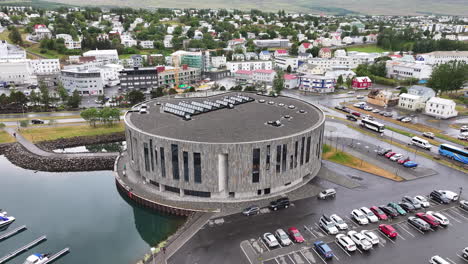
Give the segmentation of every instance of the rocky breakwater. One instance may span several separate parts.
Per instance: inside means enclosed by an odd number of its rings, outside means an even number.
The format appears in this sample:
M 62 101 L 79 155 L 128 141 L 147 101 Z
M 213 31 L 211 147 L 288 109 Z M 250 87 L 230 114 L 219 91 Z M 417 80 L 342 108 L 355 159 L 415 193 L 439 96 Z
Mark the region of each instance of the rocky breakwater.
M 3 153 L 8 159 L 11 162 L 17 166 L 27 169 L 42 171 L 57 172 L 85 171 L 106 170 L 112 170 L 116 158 L 118 154 L 96 155 L 75 154 L 71 155 L 63 154 L 55 154 L 47 156 L 42 156 L 32 153 L 18 143 L 14 143 L 7 148 L 3 148 Z

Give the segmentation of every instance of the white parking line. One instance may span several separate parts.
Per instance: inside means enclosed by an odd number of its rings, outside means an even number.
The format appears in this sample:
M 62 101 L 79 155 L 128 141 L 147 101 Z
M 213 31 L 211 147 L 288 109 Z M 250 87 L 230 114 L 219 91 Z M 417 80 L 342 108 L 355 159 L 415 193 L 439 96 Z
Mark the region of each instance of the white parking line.
M 274 258 L 277 263 L 278 264 L 282 264 L 276 259 L 278 258 Z
M 456 255 L 461 259 L 466 262 L 468 263 L 468 260 L 463 257 L 457 253 Z
M 318 233 L 317 234 L 321 237 L 322 237 L 325 235 L 321 233 L 323 232 L 320 232 L 320 230 L 322 230 L 318 224 L 316 223 L 314 223 L 319 230 L 319 231 L 316 230 L 314 231 Z
M 266 245 L 261 237 L 259 237 L 259 240 L 268 251 L 270 251 L 269 247 Z
M 240 247 L 244 254 L 248 260 L 250 264 L 254 264 L 253 263 L 250 259 L 246 252 L 245 251 L 245 250 L 242 246 L 241 244 Z
M 333 242 L 344 252 L 349 256 L 352 256 L 346 251 L 348 250 L 343 249 L 343 248 L 340 244 L 335 241 Z
M 448 261 L 454 264 L 457 264 L 449 258 L 446 258 Z
M 461 223 L 463 222 L 454 217 L 450 214 L 448 212 L 444 212 L 447 217 L 449 217 L 459 223 Z
M 451 208 L 450 212 L 452 212 L 465 219 L 468 220 L 468 218 L 465 216 L 464 216 L 455 210 L 456 209 Z
M 327 262 L 322 258 L 320 254 L 318 254 L 316 250 L 312 247 L 311 249 L 312 249 L 323 262 L 325 264 L 327 264 Z
M 318 238 L 317 237 L 305 224 L 304 227 L 310 234 L 314 236 L 314 238 Z
M 334 256 L 337 260 L 337 261 L 341 261 L 340 260 L 336 255 L 335 253 Z
M 301 254 L 304 258 L 309 264 L 312 264 L 312 261 L 311 263 L 307 257 L 306 257 L 302 251 L 299 251 L 300 254 L 301 252 Z M 315 261 L 314 262 L 315 264 Z
M 402 223 L 397 224 L 397 226 L 398 226 L 413 237 L 414 239 L 415 236 L 405 228 L 400 224 Z
M 419 232 L 419 233 L 423 234 L 425 233 L 411 224 L 409 223 L 406 224 Z
M 289 254 L 287 255 L 292 262 L 293 263 L 295 264 L 295 262 L 291 257 Z
M 395 243 L 395 242 L 384 234 L 381 230 L 380 232 L 380 228 L 378 233 L 386 239 L 393 243 L 394 245 Z

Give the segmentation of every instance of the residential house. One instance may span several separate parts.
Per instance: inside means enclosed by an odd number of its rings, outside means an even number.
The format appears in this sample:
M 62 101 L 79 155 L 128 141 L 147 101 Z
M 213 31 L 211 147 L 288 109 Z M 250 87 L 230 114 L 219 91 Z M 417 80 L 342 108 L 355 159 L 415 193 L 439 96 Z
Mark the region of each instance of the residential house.
M 289 39 L 268 39 L 264 40 L 254 40 L 254 45 L 260 48 L 289 48 L 290 44 L 290 43 Z
M 153 49 L 154 47 L 154 42 L 150 40 L 145 40 L 147 41 L 140 41 L 139 45 L 144 49 Z
M 435 92 L 430 88 L 422 86 L 415 85 L 408 88 L 408 93 L 404 93 L 400 94 L 399 99 L 398 107 L 401 108 L 412 111 L 417 111 L 425 109 L 427 101 L 431 98 L 435 96 Z
M 226 63 L 226 65 L 227 69 L 232 73 L 234 73 L 239 70 L 249 70 L 251 71 L 260 69 L 264 69 L 269 70 L 273 69 L 273 62 L 271 61 L 230 61 Z
M 260 52 L 259 57 L 260 60 L 270 60 L 271 58 L 271 54 L 268 50 L 264 50 Z
M 319 51 L 318 57 L 319 56 L 321 58 L 330 58 L 332 57 L 332 53 L 330 48 L 321 48 Z
M 254 70 L 253 73 L 252 77 L 253 81 L 257 82 L 268 83 L 270 84 L 273 83 L 274 77 L 276 76 L 276 72 L 274 70 L 270 70 L 258 69 L 259 70 Z
M 299 53 L 297 58 L 298 58 L 299 61 L 307 61 L 308 59 L 312 59 L 313 57 L 314 56 L 310 53 Z
M 245 58 L 245 60 L 258 60 L 259 58 L 258 54 L 257 54 L 254 52 L 246 52 L 245 54 L 244 52 Z
M 300 76 L 300 79 L 299 90 L 310 92 L 323 93 L 329 93 L 334 92 L 335 86 L 335 80 L 332 78 L 321 75 L 312 75 L 306 74 L 308 75 L 304 75 Z
M 299 85 L 299 80 L 300 80 L 298 76 L 294 74 L 284 74 L 284 88 L 289 89 L 293 89 L 298 87 Z
M 308 50 L 312 48 L 312 44 L 307 42 L 302 43 L 300 46 L 299 44 L 298 51 L 300 53 L 306 53 L 307 51 Z
M 368 77 L 366 76 L 362 76 L 364 77 L 355 77 L 352 82 L 352 85 L 353 89 L 367 89 L 371 88 L 372 84 L 372 80 Z
M 36 24 L 33 29 L 33 33 L 30 38 L 36 41 L 39 41 L 43 39 L 48 38 L 48 39 L 52 38 L 52 33 L 48 27 L 46 25 L 42 24 Z
M 456 104 L 454 101 L 437 97 L 433 97 L 427 101 L 425 109 L 425 114 L 440 119 L 446 119 L 457 116 L 459 114 L 458 113 L 455 108 L 456 108 Z
M 253 71 L 247 70 L 237 70 L 234 74 L 234 75 L 236 82 L 241 83 L 246 83 L 252 80 L 253 76 Z
M 218 68 L 225 67 L 226 65 L 227 60 L 225 56 L 224 55 L 222 56 L 212 56 L 211 59 L 211 63 L 212 67 Z
M 395 94 L 390 91 L 374 89 L 372 89 L 369 93 L 367 97 L 367 103 L 371 104 L 385 107 L 388 106 L 394 106 L 398 104 L 399 97 Z
M 279 49 L 274 52 L 274 55 L 275 59 L 277 57 L 284 56 L 288 56 L 288 51 L 283 49 Z
M 429 79 L 432 73 L 432 66 L 430 65 L 419 62 L 404 62 L 397 60 L 390 60 L 386 62 L 387 74 L 387 78 L 402 79 L 414 78 L 417 79 Z
M 67 49 L 81 49 L 81 39 L 77 40 L 78 41 L 73 40 L 72 36 L 68 34 L 57 34 L 56 37 L 56 39 L 62 39 L 64 40 L 64 44 Z
M 284 71 L 288 70 L 289 69 L 291 71 L 296 71 L 298 68 L 298 58 L 294 57 L 284 56 L 275 57 L 275 67 L 283 70 Z
M 165 35 L 163 42 L 164 47 L 167 48 L 172 48 L 173 46 L 172 42 L 173 36 L 171 35 Z

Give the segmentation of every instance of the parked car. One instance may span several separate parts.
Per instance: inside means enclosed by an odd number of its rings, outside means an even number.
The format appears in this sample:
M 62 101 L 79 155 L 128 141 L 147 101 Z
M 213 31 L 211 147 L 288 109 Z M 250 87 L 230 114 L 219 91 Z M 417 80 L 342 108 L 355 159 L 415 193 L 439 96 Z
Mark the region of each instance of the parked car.
M 407 168 L 414 168 L 418 166 L 419 165 L 415 162 L 411 161 L 406 161 L 408 162 L 403 163 L 403 166 Z
M 314 242 L 314 247 L 318 254 L 319 254 L 326 259 L 330 259 L 333 258 L 334 255 L 331 249 L 327 244 L 322 241 L 316 241 L 318 242 Z
M 242 213 L 244 215 L 249 216 L 257 214 L 259 214 L 260 210 L 260 207 L 256 205 L 251 205 L 253 206 L 250 206 L 243 210 Z
M 377 206 L 373 206 L 369 208 L 371 209 L 370 210 L 381 220 L 387 220 L 388 218 L 386 214 L 378 207 Z
M 369 208 L 365 207 L 361 207 L 360 209 L 362 213 L 363 212 L 367 218 L 368 218 L 369 222 L 373 223 L 378 222 L 378 218 Z
M 353 252 L 356 251 L 356 244 L 352 239 L 347 236 L 343 234 L 339 234 L 337 235 L 336 236 L 336 242 L 344 248 L 349 252 Z
M 365 236 L 358 232 L 353 230 L 354 231 L 349 231 L 347 234 L 356 244 L 359 247 L 363 250 L 369 250 L 372 248 L 372 244 Z
M 453 201 L 457 201 L 459 198 L 458 194 L 452 191 L 448 190 L 437 190 L 447 198 Z
M 347 113 L 351 113 L 351 109 L 350 109 L 346 107 L 345 107 L 341 110 Z
M 457 137 L 458 139 L 463 140 L 468 140 L 468 133 L 466 132 L 462 133 L 460 133 Z
M 391 202 L 386 205 L 396 210 L 399 214 L 404 216 L 404 215 L 408 214 L 407 213 L 401 206 L 394 202 Z
M 381 111 L 378 109 L 373 109 L 372 112 L 374 113 L 378 113 Z
M 425 137 L 429 138 L 434 139 L 435 137 L 434 133 L 430 132 L 424 132 L 422 135 Z
M 346 115 L 346 118 L 351 121 L 357 121 L 358 120 L 357 117 L 356 117 L 352 115 Z
M 285 198 L 281 198 L 275 201 L 272 201 L 269 206 L 270 209 L 274 211 L 279 210 L 277 209 L 288 208 L 290 206 L 290 202 L 288 198 L 287 197 Z
M 429 263 L 434 264 L 452 264 L 441 257 L 437 255 L 436 255 L 432 257 L 431 257 L 429 261 Z
M 404 196 L 402 199 L 403 202 L 409 203 L 414 206 L 415 209 L 421 209 L 422 206 L 420 201 L 415 198 L 414 198 L 410 196 Z
M 323 214 L 319 221 L 319 226 L 330 235 L 334 235 L 338 233 L 339 231 L 335 224 L 328 216 L 324 215 Z
M 438 221 L 439 221 L 440 225 L 444 226 L 448 226 L 450 223 L 449 219 L 440 213 L 439 212 L 427 211 L 426 214 L 430 215 Z
M 327 189 L 322 191 L 318 194 L 318 198 L 321 199 L 334 198 L 336 195 L 336 190 L 332 188 L 331 189 Z
M 406 116 L 400 116 L 395 119 L 399 121 L 400 121 L 408 117 Z
M 391 161 L 397 161 L 402 158 L 403 158 L 403 154 L 397 153 L 393 155 L 389 158 Z
M 43 120 L 37 119 L 32 119 L 31 122 L 33 124 L 44 124 L 45 122 Z
M 359 209 L 354 209 L 351 213 L 351 215 L 355 220 L 358 223 L 362 225 L 365 225 L 369 223 L 368 219 L 367 218 L 362 211 L 358 210 Z
M 275 231 L 275 235 L 277 239 L 282 246 L 288 246 L 292 244 L 292 242 L 286 233 L 283 229 L 278 229 Z
M 399 206 L 402 208 L 407 212 L 412 212 L 416 210 L 414 206 L 412 204 L 405 202 L 401 202 L 400 201 Z
M 465 210 L 468 210 L 468 201 L 463 200 L 461 201 L 460 202 L 460 207 Z
M 362 95 L 359 95 L 355 97 L 358 99 L 362 99 L 366 98 Z
M 352 112 L 352 115 L 359 117 L 361 116 L 361 113 L 357 112 Z
M 401 158 L 396 162 L 401 165 L 411 160 L 409 159 L 411 158 L 407 157 L 405 158 Z
M 408 223 L 415 227 L 416 228 L 422 231 L 426 231 L 430 230 L 430 225 L 422 219 L 412 216 L 408 218 Z
M 273 248 L 279 246 L 279 244 L 277 240 L 273 234 L 267 232 L 263 235 L 263 239 L 269 248 Z
M 392 149 L 388 148 L 380 148 L 379 150 L 378 148 L 377 154 L 381 156 L 383 156 L 392 151 Z
M 393 113 L 389 112 L 385 112 L 383 115 L 383 116 L 388 117 L 392 117 L 393 115 Z
M 449 199 L 444 195 L 438 191 L 435 190 L 431 192 L 429 196 L 430 196 L 430 198 L 439 203 L 446 204 L 450 203 L 451 200 Z
M 354 91 L 350 91 L 346 94 L 354 94 L 356 92 Z
M 364 109 L 366 111 L 372 111 L 373 109 L 373 108 L 369 106 L 365 106 Z
M 380 225 L 379 226 L 379 230 L 388 237 L 391 238 L 395 238 L 399 235 L 398 234 L 394 228 L 390 225 L 386 224 L 382 224 Z
M 348 225 L 347 224 L 341 217 L 336 214 L 332 214 L 331 216 L 330 214 L 330 220 L 334 222 L 336 226 L 339 230 L 346 230 L 348 229 Z
M 380 206 L 379 208 L 388 216 L 392 218 L 395 218 L 399 216 L 398 212 L 393 208 L 388 206 Z
M 340 111 L 343 110 L 344 107 L 340 105 L 335 106 L 335 109 L 340 110 Z
M 385 154 L 385 157 L 388 158 L 392 157 L 394 155 L 398 153 L 393 152 L 389 152 Z
M 429 224 L 432 228 L 437 227 L 440 225 L 440 222 L 436 219 L 430 215 L 426 213 L 424 213 L 420 212 L 422 213 L 418 213 L 414 214 L 417 215 L 415 216 L 423 220 Z
M 292 227 L 288 229 L 288 233 L 291 239 L 296 243 L 302 243 L 306 240 L 304 238 L 297 228 L 293 227 Z
M 460 131 L 461 133 L 466 132 L 468 132 L 468 125 L 463 125 L 462 127 L 461 125 Z
M 413 198 L 418 201 L 421 205 L 422 207 L 426 208 L 430 207 L 430 203 L 429 202 L 424 196 L 418 195 Z
M 408 123 L 412 121 L 412 119 L 408 117 L 407 117 L 403 119 L 402 118 L 401 122 L 406 123 Z
M 364 102 L 359 102 L 352 105 L 355 107 L 360 108 L 361 108 L 365 106 L 367 104 Z
M 361 232 L 360 233 L 369 240 L 372 244 L 372 245 L 376 245 L 379 244 L 379 239 L 377 235 L 371 231 L 367 230 L 361 230 Z
M 468 261 L 468 247 L 467 247 L 463 249 L 462 254 L 463 258 L 467 259 Z

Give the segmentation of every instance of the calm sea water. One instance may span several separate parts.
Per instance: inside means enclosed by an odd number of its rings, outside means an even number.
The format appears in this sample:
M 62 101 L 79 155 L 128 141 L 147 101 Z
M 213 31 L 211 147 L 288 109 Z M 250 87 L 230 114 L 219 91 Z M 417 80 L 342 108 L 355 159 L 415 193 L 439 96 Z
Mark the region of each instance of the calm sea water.
M 21 225 L 26 225 L 29 229 L 6 240 L 0 242 L 0 257 L 1 257 L 43 235 L 47 235 L 47 241 L 9 261 L 8 263 L 23 263 L 26 257 L 34 253 L 54 253 L 69 246 L 72 252 L 54 263 L 80 264 L 84 263 L 123 264 L 135 263 L 153 246 L 175 231 L 179 225 L 183 223 L 184 219 L 160 214 L 135 206 L 125 200 L 117 191 L 111 171 L 62 173 L 36 172 L 19 168 L 10 163 L 4 156 L 0 156 L 0 207 L 17 219 L 7 230 L 0 231 L 0 235 Z

